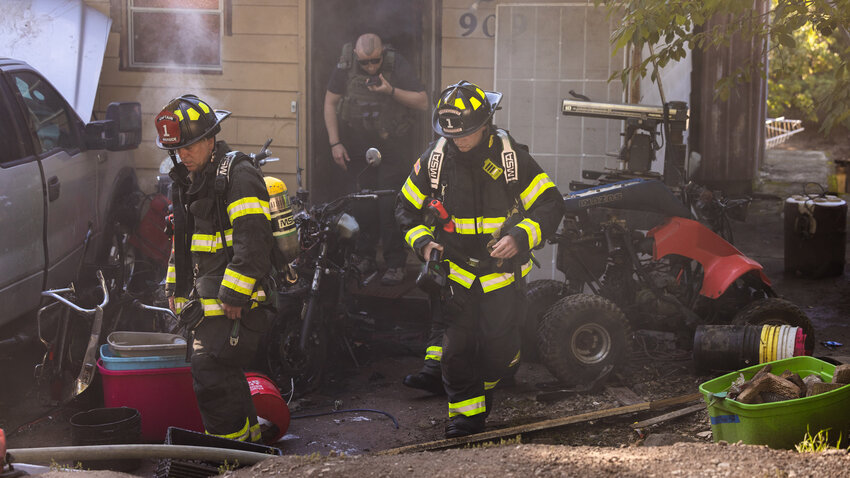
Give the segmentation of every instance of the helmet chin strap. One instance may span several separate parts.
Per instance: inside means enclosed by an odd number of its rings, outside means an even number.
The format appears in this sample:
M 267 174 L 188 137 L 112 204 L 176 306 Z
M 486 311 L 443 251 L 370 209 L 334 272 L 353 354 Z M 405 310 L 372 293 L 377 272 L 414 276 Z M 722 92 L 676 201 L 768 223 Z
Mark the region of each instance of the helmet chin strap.
M 176 152 L 173 150 L 169 149 L 168 152 L 170 158 L 175 168 L 179 164 L 176 157 Z
M 188 178 L 189 172 L 186 166 L 182 162 L 178 162 L 176 156 L 175 150 L 168 150 L 169 155 L 174 165 L 173 169 L 169 172 L 169 176 L 172 180 L 180 185 L 187 186 L 189 183 Z

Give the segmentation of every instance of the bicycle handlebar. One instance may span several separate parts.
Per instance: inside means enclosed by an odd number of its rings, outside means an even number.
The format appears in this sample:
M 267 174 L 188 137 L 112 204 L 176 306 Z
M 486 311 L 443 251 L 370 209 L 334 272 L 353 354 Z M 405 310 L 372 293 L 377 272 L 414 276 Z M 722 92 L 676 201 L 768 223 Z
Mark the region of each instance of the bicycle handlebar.
M 109 302 L 109 295 L 107 286 L 101 270 L 97 270 L 96 275 L 100 284 L 101 289 L 103 293 L 103 301 L 96 308 L 90 309 L 86 309 L 81 307 L 62 296 L 60 294 L 74 291 L 73 285 L 69 288 L 45 290 L 40 294 L 43 296 L 50 297 L 70 307 L 78 312 L 86 314 L 94 314 L 97 310 L 97 308 L 103 309 Z

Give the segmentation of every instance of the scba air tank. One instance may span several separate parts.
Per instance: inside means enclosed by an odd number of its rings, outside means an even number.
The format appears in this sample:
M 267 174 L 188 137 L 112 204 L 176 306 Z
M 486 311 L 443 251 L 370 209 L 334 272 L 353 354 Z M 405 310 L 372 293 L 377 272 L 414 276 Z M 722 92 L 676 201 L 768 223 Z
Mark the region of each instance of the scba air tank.
M 296 258 L 299 252 L 299 245 L 296 227 L 286 185 L 282 180 L 273 177 L 265 176 L 264 178 L 270 199 L 269 204 L 273 232 L 278 248 L 283 255 L 286 262 L 289 262 Z

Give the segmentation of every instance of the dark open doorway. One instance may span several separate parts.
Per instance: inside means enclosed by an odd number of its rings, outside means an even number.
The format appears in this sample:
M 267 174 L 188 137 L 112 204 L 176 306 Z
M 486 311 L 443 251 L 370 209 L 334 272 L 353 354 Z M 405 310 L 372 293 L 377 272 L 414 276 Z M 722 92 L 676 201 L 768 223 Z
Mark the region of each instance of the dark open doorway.
M 435 73 L 439 72 L 439 21 L 441 0 L 316 0 L 309 3 L 308 78 L 307 94 L 309 113 L 309 121 L 307 133 L 308 146 L 307 150 L 308 186 L 313 201 L 325 201 L 338 195 L 342 178 L 340 171 L 332 162 L 323 117 L 323 105 L 328 79 L 337 62 L 344 44 L 353 41 L 363 33 L 374 32 L 408 60 L 417 72 L 430 99 L 439 80 Z M 427 115 L 422 114 L 411 138 L 409 155 L 419 154 L 430 139 Z

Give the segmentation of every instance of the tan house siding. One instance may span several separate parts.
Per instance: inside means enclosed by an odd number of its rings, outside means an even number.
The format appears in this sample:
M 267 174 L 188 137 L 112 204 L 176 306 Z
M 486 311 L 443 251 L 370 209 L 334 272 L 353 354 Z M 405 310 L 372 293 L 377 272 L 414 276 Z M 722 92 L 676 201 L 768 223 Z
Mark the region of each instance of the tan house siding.
M 108 103 L 114 101 L 140 101 L 143 113 L 143 143 L 137 155 L 136 164 L 144 186 L 152 185 L 159 165 L 167 155 L 154 146 L 153 118 L 166 101 L 181 94 L 192 92 L 208 100 L 214 107 L 233 111 L 220 136 L 235 148 L 253 153 L 269 137 L 273 138 L 272 152 L 282 160 L 268 165 L 263 170 L 285 180 L 291 190 L 295 190 L 296 155 L 304 169 L 308 165 L 306 139 L 309 122 L 306 105 L 307 71 L 307 0 L 230 0 L 232 16 L 229 23 L 233 34 L 222 38 L 222 73 L 218 74 L 120 70 L 120 29 L 123 22 L 122 0 L 86 0 L 87 4 L 111 16 L 114 25 L 109 37 L 94 112 L 101 117 Z M 497 4 L 539 4 L 531 0 L 442 0 L 441 23 L 441 64 L 437 65 L 441 79 L 436 91 L 463 78 L 490 90 L 494 87 L 495 16 Z M 475 18 L 475 27 L 461 25 L 461 19 L 466 13 Z M 300 125 L 296 125 L 296 114 L 291 111 L 293 101 L 300 107 Z
M 222 37 L 222 74 L 187 73 L 172 71 L 120 71 L 120 28 L 123 21 L 121 7 L 123 0 L 86 0 L 87 4 L 112 17 L 113 30 L 109 35 L 95 106 L 95 114 L 102 118 L 107 104 L 114 101 L 137 101 L 141 103 L 143 115 L 143 140 L 136 156 L 136 165 L 141 183 L 147 190 L 153 185 L 160 163 L 168 155 L 154 146 L 155 133 L 153 118 L 168 100 L 185 93 L 194 93 L 211 103 L 213 107 L 232 111 L 233 115 L 225 121 L 220 138 L 228 142 L 232 148 L 255 153 L 268 138 L 273 138 L 271 151 L 280 161 L 266 165 L 263 172 L 282 178 L 291 190 L 295 189 L 296 155 L 300 146 L 302 165 L 305 152 L 305 132 L 303 126 L 299 131 L 301 138 L 296 137 L 296 114 L 292 110 L 293 101 L 304 111 L 302 92 L 306 83 L 306 0 L 232 0 L 231 35 Z M 301 125 L 308 124 L 302 114 Z
M 443 87 L 464 79 L 473 82 L 486 89 L 492 89 L 494 85 L 495 42 L 496 24 L 495 17 L 497 4 L 539 4 L 544 2 L 529 0 L 495 0 L 475 2 L 474 0 L 442 0 L 442 58 L 441 79 Z M 465 17 L 467 28 L 460 23 L 464 14 L 471 14 L 475 19 L 475 29 L 470 28 L 469 17 Z M 477 5 L 476 9 L 471 8 L 473 4 Z

